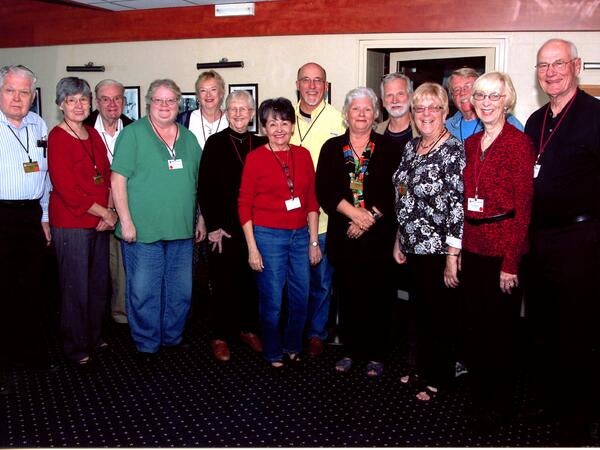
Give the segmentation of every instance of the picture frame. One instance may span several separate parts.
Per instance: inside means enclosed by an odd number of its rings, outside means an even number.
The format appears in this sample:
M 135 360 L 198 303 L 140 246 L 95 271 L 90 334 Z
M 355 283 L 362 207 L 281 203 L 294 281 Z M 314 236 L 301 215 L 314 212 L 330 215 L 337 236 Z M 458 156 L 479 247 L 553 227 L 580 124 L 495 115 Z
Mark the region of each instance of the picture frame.
M 41 117 L 42 115 L 41 92 L 41 88 L 39 87 L 35 87 L 36 93 L 35 98 L 29 110 L 29 111 L 33 112 L 37 114 Z
M 179 106 L 179 113 L 184 113 L 182 112 L 198 109 L 198 105 L 199 105 L 198 101 L 194 92 L 185 92 L 181 94 L 181 100 Z
M 258 83 L 247 83 L 245 84 L 228 84 L 228 92 L 231 93 L 235 91 L 244 90 L 250 93 L 254 100 L 256 106 L 256 110 L 254 116 L 252 120 L 249 124 L 248 131 L 252 133 L 258 133 L 258 123 L 256 115 L 257 110 L 259 105 L 258 88 Z
M 124 105 L 123 114 L 133 120 L 138 120 L 140 117 L 140 86 L 125 86 L 124 91 L 124 96 L 125 100 Z

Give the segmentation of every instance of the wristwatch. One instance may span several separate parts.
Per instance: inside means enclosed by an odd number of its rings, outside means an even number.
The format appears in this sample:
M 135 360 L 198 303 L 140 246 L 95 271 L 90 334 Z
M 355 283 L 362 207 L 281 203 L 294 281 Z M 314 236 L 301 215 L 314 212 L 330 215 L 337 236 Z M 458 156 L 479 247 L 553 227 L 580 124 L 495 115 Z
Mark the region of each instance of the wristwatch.
M 317 241 L 313 241 L 309 244 L 313 247 L 317 247 L 319 246 L 319 242 Z

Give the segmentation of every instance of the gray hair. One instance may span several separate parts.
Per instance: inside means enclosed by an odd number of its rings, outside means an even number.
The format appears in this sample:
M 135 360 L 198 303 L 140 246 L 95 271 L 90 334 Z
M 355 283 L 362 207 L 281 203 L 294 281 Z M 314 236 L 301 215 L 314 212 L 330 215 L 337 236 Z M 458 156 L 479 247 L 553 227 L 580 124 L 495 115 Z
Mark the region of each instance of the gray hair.
M 96 84 L 94 91 L 97 98 L 99 96 L 98 92 L 103 88 L 109 86 L 115 86 L 120 89 L 123 94 L 125 89 L 123 85 L 123 84 L 115 80 L 111 79 L 104 79 Z
M 384 88 L 386 84 L 397 79 L 404 80 L 406 84 L 407 88 L 407 92 L 409 96 L 413 94 L 413 82 L 409 77 L 404 74 L 399 72 L 391 73 L 384 76 L 381 81 L 380 85 L 381 97 L 384 98 Z
M 477 79 L 480 75 L 475 69 L 467 67 L 463 67 L 453 71 L 447 81 L 447 86 L 448 90 L 451 95 L 453 94 L 452 90 L 451 83 L 454 77 L 471 78 Z
M 538 58 L 541 51 L 541 50 L 549 44 L 559 43 L 565 45 L 569 48 L 570 57 L 573 59 L 578 57 L 578 52 L 576 47 L 574 43 L 570 41 L 558 38 L 553 38 L 548 40 L 540 47 L 538 51 L 537 56 Z
M 171 79 L 157 79 L 151 83 L 145 96 L 146 110 L 148 113 L 150 110 L 150 106 L 152 102 L 152 99 L 155 93 L 159 88 L 164 87 L 169 88 L 175 95 L 178 102 L 181 98 L 181 91 L 178 85 Z
M 345 126 L 348 127 L 347 116 L 348 118 L 348 112 L 352 103 L 356 99 L 363 98 L 367 98 L 371 100 L 372 105 L 374 113 L 373 127 L 377 126 L 376 119 L 378 118 L 380 111 L 379 104 L 379 100 L 377 96 L 374 91 L 370 88 L 366 87 L 358 87 L 351 90 L 347 93 L 345 98 L 344 103 L 342 110 L 343 121 Z
M 236 100 L 242 100 L 246 101 L 250 109 L 255 110 L 256 104 L 255 106 L 255 101 L 252 95 L 248 91 L 244 90 L 237 90 L 230 93 L 227 97 L 225 103 L 226 110 L 229 106 L 231 101 Z
M 507 114 L 512 112 L 516 104 L 517 96 L 515 88 L 509 75 L 502 72 L 489 72 L 480 76 L 475 82 L 472 89 L 473 93 L 480 91 L 487 91 L 489 92 L 498 87 L 500 87 L 500 94 L 505 95 L 504 99 L 504 110 Z M 473 96 L 471 96 L 470 102 L 474 104 Z
M 88 98 L 90 104 L 92 100 L 92 91 L 87 81 L 77 77 L 65 77 L 58 81 L 56 88 L 56 94 L 55 103 L 60 106 L 67 97 L 73 95 L 80 94 Z
M 214 79 L 217 83 L 223 96 L 225 92 L 225 82 L 222 76 L 216 71 L 211 69 L 207 71 L 202 72 L 198 77 L 195 83 L 195 92 L 198 97 L 198 93 L 200 84 L 206 80 L 210 79 Z
M 0 87 L 3 87 L 5 78 L 8 74 L 13 74 L 19 76 L 25 77 L 30 79 L 31 83 L 31 88 L 35 96 L 35 86 L 37 79 L 34 73 L 30 69 L 25 66 L 21 65 L 6 65 L 0 68 Z

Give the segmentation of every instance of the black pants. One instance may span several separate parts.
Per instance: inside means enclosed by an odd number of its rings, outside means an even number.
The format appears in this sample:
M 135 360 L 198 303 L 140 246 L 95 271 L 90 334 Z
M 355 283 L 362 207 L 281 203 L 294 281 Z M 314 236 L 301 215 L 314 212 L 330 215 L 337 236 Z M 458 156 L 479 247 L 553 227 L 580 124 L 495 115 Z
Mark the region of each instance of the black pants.
M 437 387 L 447 385 L 454 376 L 454 367 L 455 359 L 452 352 L 456 309 L 456 298 L 453 291 L 444 285 L 443 276 L 446 256 L 442 255 L 421 255 L 409 254 L 407 256 L 412 285 L 411 298 L 414 302 L 415 310 L 417 344 L 416 349 L 416 371 L 426 383 Z
M 223 238 L 222 253 L 218 253 L 208 249 L 208 264 L 210 281 L 212 289 L 211 308 L 211 319 L 214 338 L 227 340 L 237 335 L 241 332 L 251 332 L 256 333 L 258 328 L 258 309 L 257 290 L 253 272 L 248 263 L 248 253 L 244 238 L 233 236 L 230 238 Z
M 395 284 L 390 276 L 393 262 L 390 256 L 390 260 L 372 261 L 341 261 L 334 265 L 334 289 L 339 296 L 340 306 L 340 333 L 345 346 L 346 354 L 352 358 L 360 358 L 365 360 L 382 362 L 387 356 L 389 349 L 389 341 L 390 321 L 395 289 Z
M 462 312 L 466 349 L 467 366 L 472 387 L 474 405 L 479 408 L 504 415 L 512 413 L 515 382 L 515 357 L 519 315 L 522 293 L 521 289 L 516 289 L 507 295 L 500 290 L 500 273 L 502 258 L 483 256 L 463 251 L 461 279 L 463 290 Z
M 534 350 L 531 355 L 534 366 L 533 381 L 538 388 L 542 406 L 552 410 L 565 417 L 585 419 L 600 413 L 600 389 L 598 383 L 600 373 L 600 222 L 589 222 L 561 228 L 534 230 L 531 235 L 531 289 L 528 293 L 527 311 L 534 330 Z
M 40 222 L 42 213 L 39 202 L 27 202 L 22 205 L 0 205 L 0 284 L 2 291 L 0 303 L 3 307 L 0 316 L 0 367 L 6 369 L 11 361 L 30 365 L 45 365 L 48 361 L 48 356 L 44 325 L 44 302 L 48 300 L 42 284 L 44 278 L 45 240 Z

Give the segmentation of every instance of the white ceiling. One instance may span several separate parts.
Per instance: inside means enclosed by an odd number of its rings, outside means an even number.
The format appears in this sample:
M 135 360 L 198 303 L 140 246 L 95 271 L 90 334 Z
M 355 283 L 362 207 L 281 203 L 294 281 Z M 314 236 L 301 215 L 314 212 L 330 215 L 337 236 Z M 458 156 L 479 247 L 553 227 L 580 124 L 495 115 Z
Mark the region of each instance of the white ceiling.
M 242 3 L 248 3 L 248 0 L 71 0 L 71 1 L 96 7 L 114 11 L 121 11 L 147 9 L 180 7 L 186 7 L 204 5 Z M 253 0 L 252 2 L 269 1 L 273 0 Z

